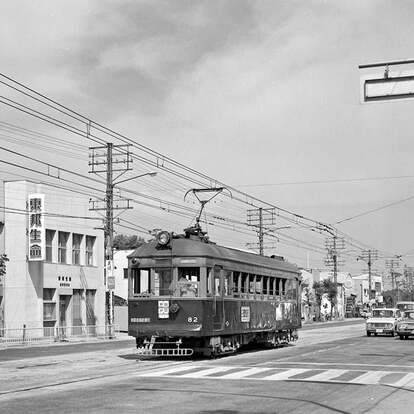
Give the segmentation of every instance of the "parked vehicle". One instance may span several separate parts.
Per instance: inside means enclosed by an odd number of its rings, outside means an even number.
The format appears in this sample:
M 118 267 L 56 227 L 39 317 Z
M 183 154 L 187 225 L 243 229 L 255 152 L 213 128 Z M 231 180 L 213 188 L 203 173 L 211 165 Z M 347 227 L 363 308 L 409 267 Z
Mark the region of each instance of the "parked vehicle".
M 401 312 L 409 310 L 414 310 L 414 301 L 399 301 L 401 302 L 397 302 L 396 306 L 397 310 L 398 308 Z
M 379 334 L 384 334 L 394 336 L 396 331 L 397 323 L 401 318 L 401 313 L 399 309 L 395 308 L 377 308 L 372 310 L 372 316 L 367 319 L 366 324 L 366 330 L 367 336 L 371 336 L 372 333 L 376 336 Z
M 410 336 L 414 336 L 414 310 L 407 310 L 403 312 L 402 319 L 397 323 L 397 327 L 396 330 L 398 335 L 401 340 L 406 339 Z
M 371 311 L 367 308 L 362 308 L 364 309 L 360 309 L 360 316 L 366 319 L 370 317 L 371 317 Z

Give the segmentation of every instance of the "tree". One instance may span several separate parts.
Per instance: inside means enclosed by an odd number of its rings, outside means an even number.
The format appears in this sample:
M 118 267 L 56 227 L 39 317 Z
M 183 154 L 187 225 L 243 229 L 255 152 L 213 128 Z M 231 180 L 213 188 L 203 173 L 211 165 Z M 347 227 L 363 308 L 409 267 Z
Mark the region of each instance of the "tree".
M 325 290 L 322 282 L 316 282 L 316 280 L 313 284 L 313 288 L 315 296 L 315 300 L 317 305 L 317 315 L 316 317 L 319 322 L 321 318 L 321 313 L 320 311 L 322 303 L 322 298 L 325 292 Z
M 6 274 L 6 262 L 9 261 L 9 260 L 6 254 L 1 254 L 0 257 L 0 276 L 2 276 Z
M 331 306 L 331 318 L 332 320 L 333 313 L 333 309 L 336 307 L 337 301 L 338 288 L 336 283 L 330 279 L 324 279 L 322 283 L 323 287 L 324 293 L 326 293 L 330 302 Z
M 141 237 L 139 237 L 135 235 L 129 235 L 119 234 L 114 237 L 113 241 L 113 245 L 114 249 L 121 250 L 126 250 L 135 249 L 145 243 L 145 240 Z
M 304 319 L 309 320 L 310 318 L 310 310 L 312 305 L 313 297 L 312 289 L 307 281 L 305 281 L 301 283 L 302 292 L 302 296 L 304 299 L 304 304 L 307 305 L 307 312 Z

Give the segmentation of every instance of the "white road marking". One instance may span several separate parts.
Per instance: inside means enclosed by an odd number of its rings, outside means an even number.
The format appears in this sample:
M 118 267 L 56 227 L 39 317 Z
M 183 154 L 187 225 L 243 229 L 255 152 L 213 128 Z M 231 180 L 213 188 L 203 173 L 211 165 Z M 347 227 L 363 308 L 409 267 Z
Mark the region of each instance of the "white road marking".
M 332 380 L 347 372 L 347 370 L 334 369 L 330 369 L 326 371 L 315 375 L 303 380 L 316 381 L 321 381 L 323 382 Z
M 287 371 L 277 373 L 260 379 L 267 380 L 275 380 L 279 381 L 280 380 L 284 380 L 288 379 L 293 376 L 299 374 L 309 371 L 311 371 L 307 369 L 290 369 Z
M 225 372 L 230 370 L 233 368 L 226 366 L 228 367 L 216 367 L 202 370 L 201 372 L 199 371 L 194 372 L 180 375 L 180 378 L 195 378 L 204 377 L 208 375 L 216 373 Z
M 220 376 L 221 379 L 239 379 L 262 372 L 270 370 L 270 368 L 261 368 L 253 367 L 255 368 L 244 369 L 241 371 L 231 373 L 226 375 Z M 236 367 L 231 367 L 234 368 L 238 368 Z
M 181 365 L 179 366 L 175 366 L 171 368 L 158 370 L 152 372 L 138 373 L 138 376 L 145 376 L 158 377 L 165 376 L 183 371 L 189 370 L 195 368 L 202 368 L 188 365 Z
M 381 378 L 385 376 L 386 375 L 390 374 L 390 372 L 384 371 L 369 371 L 369 372 L 362 374 L 359 376 L 347 382 L 350 382 L 348 383 L 369 384 L 378 384 Z
M 414 388 L 414 373 L 409 373 L 406 375 L 398 381 L 397 381 L 388 385 L 392 385 L 396 387 L 410 387 Z
M 207 367 L 202 365 L 192 366 L 188 364 L 184 365 L 161 369 L 150 372 L 137 373 L 139 377 L 168 377 L 172 376 L 180 378 L 221 379 L 246 379 L 270 381 L 276 381 L 291 380 L 311 382 L 330 382 L 335 383 L 337 378 L 346 373 L 359 371 L 351 369 L 328 369 L 321 372 L 317 372 L 308 377 L 302 378 L 291 378 L 297 375 L 309 372 L 315 370 L 310 368 L 288 368 L 281 372 L 265 374 L 258 378 L 251 378 L 251 376 L 268 371 L 272 371 L 272 368 L 264 367 L 246 367 L 230 365 L 226 366 Z M 340 381 L 345 383 L 354 384 L 374 385 L 379 384 L 414 389 L 414 372 L 380 371 L 369 371 L 363 373 L 357 377 L 348 380 Z M 398 374 L 404 376 L 396 381 L 391 381 L 381 382 L 382 379 L 391 374 Z M 226 374 L 224 372 L 234 370 L 235 369 L 239 370 Z M 224 375 L 215 376 L 214 374 L 220 374 L 224 373 Z M 192 370 L 192 372 L 184 373 L 188 370 Z
M 298 365 L 321 366 L 335 366 L 370 367 L 377 367 L 388 368 L 386 367 L 395 368 L 413 368 L 414 370 L 414 365 L 391 365 L 375 364 L 353 363 L 333 363 L 331 362 L 327 363 L 305 362 L 300 362 L 290 361 L 286 362 L 280 361 L 274 362 L 267 362 L 262 365 L 274 365 L 275 369 L 279 364 L 280 366 L 287 365 Z

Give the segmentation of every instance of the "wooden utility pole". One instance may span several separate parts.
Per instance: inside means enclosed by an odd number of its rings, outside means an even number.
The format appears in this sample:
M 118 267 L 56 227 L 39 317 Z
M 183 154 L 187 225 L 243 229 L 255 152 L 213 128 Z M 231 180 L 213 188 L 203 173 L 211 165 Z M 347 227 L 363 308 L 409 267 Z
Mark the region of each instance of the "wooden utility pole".
M 114 208 L 114 188 L 115 184 L 120 184 L 114 182 L 114 172 L 118 172 L 117 178 L 131 169 L 131 165 L 132 161 L 128 145 L 113 145 L 113 143 L 108 143 L 104 146 L 90 148 L 91 151 L 89 165 L 92 168 L 90 172 L 98 174 L 102 173 L 106 173 L 106 189 L 104 202 L 103 206 L 101 200 L 91 200 L 91 205 L 90 210 L 97 211 L 105 211 L 103 231 L 104 229 L 104 248 L 105 256 L 104 279 L 107 289 L 108 294 L 107 303 L 107 320 L 111 330 L 114 322 L 114 295 L 115 283 L 113 257 L 114 217 L 114 210 L 124 210 L 132 208 L 129 204 L 130 200 L 120 198 L 117 202 L 117 206 Z
M 357 260 L 362 260 L 366 262 L 368 267 L 368 297 L 370 302 L 372 300 L 370 299 L 375 299 L 375 292 L 373 296 L 372 293 L 372 263 L 378 259 L 378 251 L 373 249 L 369 249 L 367 250 L 363 250 Z

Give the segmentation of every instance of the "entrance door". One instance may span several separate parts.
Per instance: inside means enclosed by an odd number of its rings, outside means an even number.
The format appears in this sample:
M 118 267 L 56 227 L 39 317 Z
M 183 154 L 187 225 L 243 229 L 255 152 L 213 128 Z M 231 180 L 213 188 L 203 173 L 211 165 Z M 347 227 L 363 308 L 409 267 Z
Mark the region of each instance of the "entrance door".
M 221 267 L 215 265 L 214 270 L 213 289 L 214 299 L 213 310 L 214 314 L 213 323 L 213 330 L 222 330 L 224 322 L 224 309 L 223 292 L 223 288 L 222 283 L 223 285 L 222 271 Z
M 69 305 L 70 297 L 69 295 L 60 295 L 59 298 L 59 318 L 60 336 L 62 337 L 66 337 L 67 335 L 66 328 L 67 324 L 68 310 Z

